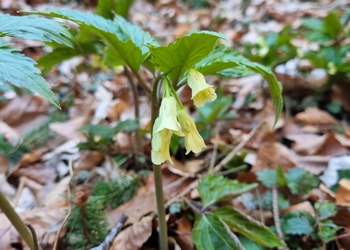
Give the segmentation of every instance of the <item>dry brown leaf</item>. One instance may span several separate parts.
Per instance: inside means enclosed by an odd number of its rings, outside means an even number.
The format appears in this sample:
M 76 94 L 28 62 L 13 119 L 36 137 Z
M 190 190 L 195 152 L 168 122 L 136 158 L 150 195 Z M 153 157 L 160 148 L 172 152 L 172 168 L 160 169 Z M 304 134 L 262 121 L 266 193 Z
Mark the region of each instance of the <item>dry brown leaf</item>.
M 71 177 L 69 176 L 62 178 L 58 183 L 57 182 L 54 186 L 49 192 L 45 189 L 45 194 L 43 194 L 44 198 L 40 199 L 41 204 L 46 206 L 48 208 L 54 208 L 67 207 L 68 205 L 68 201 L 67 192 L 69 184 Z
M 339 187 L 337 191 L 336 192 L 336 204 L 342 206 L 350 206 L 350 180 L 346 179 L 341 179 L 339 182 Z
M 320 174 L 327 168 L 329 160 L 333 157 L 332 156 L 314 155 L 310 156 L 300 156 L 298 159 L 298 163 L 297 165 L 304 168 L 311 173 L 315 175 L 319 175 Z
M 307 107 L 305 111 L 298 113 L 295 117 L 295 121 L 303 123 L 309 125 L 334 125 L 338 124 L 338 121 L 332 116 L 330 114 L 315 107 Z
M 298 153 L 304 155 L 312 155 L 316 153 L 319 150 L 326 139 L 326 136 L 322 136 L 315 134 L 302 133 L 300 134 L 289 134 L 285 135 L 286 138 L 292 141 L 293 141 L 292 149 Z
M 325 140 L 322 145 L 317 151 L 316 153 L 319 155 L 328 155 L 337 156 L 346 155 L 348 152 L 348 150 L 343 146 L 341 144 L 336 138 L 334 134 L 332 133 L 328 133 Z
M 141 220 L 136 222 L 132 225 L 128 227 L 117 235 L 116 239 L 114 240 L 112 245 L 110 249 L 113 250 L 139 250 L 152 234 L 152 226 L 153 216 L 146 216 L 141 219 Z
M 115 101 L 114 99 L 109 107 L 108 112 L 108 118 L 114 121 L 119 120 L 120 116 L 125 110 L 130 108 L 130 105 L 126 102 L 121 99 L 116 99 Z
M 24 167 L 19 167 L 14 170 L 11 175 L 12 176 L 19 177 L 24 176 L 37 182 L 41 184 L 45 184 L 49 183 L 54 182 L 55 179 L 57 175 L 56 174 L 55 169 L 49 167 L 42 163 L 33 163 L 35 164 L 31 164 Z
M 89 171 L 98 166 L 102 163 L 105 157 L 106 156 L 102 153 L 95 151 L 83 151 L 80 158 L 79 159 L 74 165 L 74 169 L 77 171 L 80 171 L 85 170 Z
M 181 248 L 183 250 L 193 250 L 195 249 L 193 244 L 192 235 L 192 225 L 188 218 L 189 217 L 184 216 L 177 220 L 177 225 L 176 234 L 174 237 L 177 243 Z
M 30 152 L 23 155 L 20 160 L 19 165 L 21 167 L 40 161 L 42 159 L 42 155 L 48 151 L 48 148 L 38 148 L 40 149 L 33 150 Z
M 2 121 L 0 121 L 0 135 L 1 133 L 3 137 L 10 142 L 17 142 L 19 140 L 20 136 L 15 129 L 11 128 L 9 125 Z
M 17 232 L 8 219 L 3 213 L 0 213 L 0 222 L 1 220 L 0 227 L 0 249 L 3 250 L 13 250 L 13 248 L 11 244 L 15 242 L 20 242 L 19 236 Z
M 198 173 L 202 170 L 203 170 L 204 166 L 203 167 L 204 160 L 202 159 L 188 160 L 190 161 L 181 162 L 173 158 L 173 160 L 174 164 L 167 164 L 169 171 L 173 173 L 184 177 L 188 177 L 192 178 L 196 177 Z
M 295 211 L 303 211 L 308 213 L 313 216 L 315 216 L 315 211 L 312 205 L 309 201 L 304 201 L 304 202 L 297 204 L 294 205 L 289 207 L 282 212 L 284 214 L 289 213 Z
M 259 147 L 257 155 L 257 159 L 256 163 L 253 167 L 252 172 L 261 169 L 277 169 L 280 164 L 284 170 L 286 170 L 297 165 L 299 157 L 292 151 L 285 146 L 279 143 L 273 142 L 265 142 Z
M 87 123 L 87 118 L 83 116 L 79 117 L 77 117 L 72 119 L 65 122 L 59 122 L 51 123 L 50 125 L 50 129 L 59 135 L 60 135 L 68 139 L 84 140 L 86 138 L 85 137 L 82 132 L 79 131 L 82 127 L 84 125 Z

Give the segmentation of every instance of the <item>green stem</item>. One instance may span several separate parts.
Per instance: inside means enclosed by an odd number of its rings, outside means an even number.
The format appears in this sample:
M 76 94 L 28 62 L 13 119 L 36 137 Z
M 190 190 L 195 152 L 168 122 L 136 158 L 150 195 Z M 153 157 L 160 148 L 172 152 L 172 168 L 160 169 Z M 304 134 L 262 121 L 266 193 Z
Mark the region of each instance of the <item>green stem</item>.
M 37 250 L 39 249 L 38 244 L 36 240 L 36 236 L 32 234 L 32 232 L 19 216 L 9 202 L 3 195 L 0 191 L 0 207 L 1 209 L 24 240 L 27 244 L 31 250 Z
M 164 196 L 162 178 L 162 170 L 160 165 L 153 164 L 154 174 L 155 187 L 157 207 L 158 214 L 159 236 L 159 250 L 168 250 L 168 238 L 167 231 L 166 216 L 164 202 Z M 158 101 L 160 85 L 159 84 L 162 78 L 159 75 L 155 81 L 153 86 L 152 97 L 152 120 L 151 122 L 152 126 L 151 131 L 153 131 L 153 126 L 155 121 L 158 116 L 159 112 L 159 99 Z
M 132 78 L 131 73 L 127 67 L 124 67 L 125 74 L 127 77 L 130 83 L 134 101 L 134 108 L 135 118 L 138 125 L 138 127 L 136 131 L 135 130 L 136 142 L 136 150 L 138 153 L 142 153 L 143 152 L 142 141 L 140 130 L 140 113 L 139 109 L 140 107 L 138 89 L 137 91 L 137 87 L 134 82 Z
M 147 93 L 151 94 L 152 90 L 151 89 L 140 75 L 137 71 L 132 70 L 132 71 L 135 75 L 138 81 L 141 86 Z

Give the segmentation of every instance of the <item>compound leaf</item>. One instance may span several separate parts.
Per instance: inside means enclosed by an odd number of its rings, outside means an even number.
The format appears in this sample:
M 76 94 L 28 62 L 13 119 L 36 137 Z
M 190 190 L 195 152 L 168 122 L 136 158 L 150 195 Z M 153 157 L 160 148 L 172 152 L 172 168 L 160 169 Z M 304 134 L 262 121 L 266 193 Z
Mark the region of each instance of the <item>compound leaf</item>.
M 18 49 L 12 48 L 10 46 L 11 44 L 4 41 L 0 39 L 0 84 L 9 83 L 21 88 L 27 88 L 30 92 L 39 94 L 58 107 L 60 106 L 49 86 L 41 75 L 40 70 L 35 67 L 36 62 L 28 57 L 20 54 Z
M 173 42 L 165 46 L 151 47 L 150 48 L 152 56 L 151 60 L 156 67 L 165 73 L 169 76 L 173 83 L 177 83 L 186 70 L 192 67 L 198 62 L 207 56 L 212 50 L 216 45 L 219 38 L 227 39 L 224 35 L 219 33 L 208 31 L 201 31 L 199 32 L 194 32 L 179 38 Z
M 257 184 L 251 184 L 241 183 L 235 180 L 231 180 L 219 175 L 210 174 L 206 176 L 199 182 L 198 187 L 198 191 L 203 203 L 204 207 L 206 207 L 215 203 L 220 200 L 231 199 L 241 194 L 257 187 Z
M 52 42 L 68 46 L 73 48 L 72 42 L 73 38 L 69 31 L 62 25 L 56 21 L 45 18 L 32 16 L 15 16 L 0 14 L 0 36 L 10 36 L 22 38 L 27 39 L 38 40 L 46 42 Z

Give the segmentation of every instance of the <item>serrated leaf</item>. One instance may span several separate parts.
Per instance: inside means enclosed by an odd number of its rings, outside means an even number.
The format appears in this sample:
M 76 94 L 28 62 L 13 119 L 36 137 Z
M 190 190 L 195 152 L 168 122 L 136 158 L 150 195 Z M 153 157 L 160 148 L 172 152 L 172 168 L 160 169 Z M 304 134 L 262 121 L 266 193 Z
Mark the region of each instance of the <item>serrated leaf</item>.
M 115 13 L 122 16 L 126 18 L 130 8 L 135 0 L 98 0 L 98 5 L 96 10 L 96 14 L 98 14 L 106 18 L 112 19 L 115 15 Z
M 293 217 L 289 219 L 288 219 L 284 222 L 281 225 L 283 232 L 287 234 L 296 235 L 309 234 L 313 232 L 314 230 L 312 226 L 310 224 L 308 220 L 304 217 Z
M 240 241 L 244 248 L 244 249 L 255 250 L 262 250 L 266 249 L 264 247 L 257 244 L 253 241 L 249 239 L 246 237 L 240 235 L 239 238 Z
M 198 62 L 208 55 L 215 46 L 219 38 L 227 39 L 225 36 L 219 33 L 207 31 L 203 31 L 199 32 L 196 32 L 179 38 L 166 46 L 150 47 L 150 49 L 152 56 L 151 61 L 156 67 L 168 75 L 172 82 L 176 84 L 185 71 L 192 67 Z
M 27 89 L 31 92 L 40 94 L 53 104 L 59 107 L 59 104 L 54 94 L 45 80 L 41 75 L 40 70 L 35 67 L 36 62 L 33 60 L 19 53 L 18 50 L 10 47 L 11 44 L 4 41 L 0 38 L 0 83 L 10 83 L 18 87 Z
M 124 120 L 126 121 L 119 122 L 114 129 L 115 133 L 117 133 L 121 131 L 132 132 L 138 129 L 139 125 L 136 120 Z
M 309 192 L 319 184 L 319 179 L 310 173 L 308 172 L 303 168 L 292 168 L 288 170 L 288 171 L 285 175 L 286 183 L 292 194 L 296 195 L 301 193 L 299 192 L 304 192 L 301 194 L 306 194 Z
M 87 132 L 88 134 L 89 135 L 93 137 L 98 137 L 102 139 L 112 139 L 112 137 L 116 134 L 113 128 L 108 127 L 110 126 L 99 124 L 95 125 L 87 125 L 83 126 L 81 130 Z
M 231 180 L 222 176 L 210 174 L 203 177 L 203 179 L 199 182 L 198 187 L 198 191 L 203 203 L 204 207 L 210 206 L 218 201 L 227 199 L 231 199 L 241 194 L 251 190 L 257 187 L 257 184 L 251 184 L 241 183 L 236 180 Z
M 135 73 L 139 68 L 144 59 L 148 56 L 149 52 L 147 45 L 157 45 L 156 41 L 150 36 L 151 35 L 140 28 L 130 23 L 120 16 L 116 16 L 113 21 L 91 13 L 86 13 L 76 10 L 50 8 L 48 12 L 31 12 L 33 13 L 48 16 L 61 18 L 75 22 L 93 32 L 104 40 L 114 52 L 113 56 L 117 55 L 117 63 L 122 62 L 122 65 L 128 65 Z M 113 60 L 106 55 L 109 61 Z
M 27 39 L 38 40 L 48 42 L 53 42 L 74 48 L 72 42 L 73 38 L 72 36 L 65 27 L 56 21 L 45 18 L 32 16 L 18 16 L 4 15 L 0 14 L 0 36 L 10 36 L 22 38 Z
M 223 250 L 244 250 L 244 249 L 236 235 L 233 234 L 225 223 L 224 223 L 216 216 L 212 214 L 208 214 L 206 215 L 202 215 L 199 220 L 195 224 L 193 230 L 193 241 L 196 246 L 198 250 L 218 249 Z
M 255 173 L 258 179 L 264 186 L 268 188 L 272 188 L 273 186 L 277 184 L 277 174 L 276 170 L 270 169 L 262 169 L 255 172 Z
M 283 106 L 282 91 L 282 87 L 280 83 L 270 69 L 258 63 L 252 62 L 240 55 L 234 52 L 230 49 L 224 46 L 219 46 L 214 49 L 210 55 L 197 63 L 196 68 L 200 72 L 205 75 L 212 74 L 220 74 L 228 69 L 233 69 L 237 68 L 241 72 L 245 67 L 246 71 L 245 73 L 252 72 L 262 75 L 264 79 L 268 82 L 270 91 L 272 98 L 273 103 L 276 109 L 275 125 L 282 111 Z
M 229 226 L 232 231 L 239 233 L 256 242 L 261 245 L 272 248 L 284 245 L 278 238 L 275 234 L 271 232 L 268 228 L 261 223 L 246 215 L 232 207 L 226 206 L 215 210 L 212 213 L 216 215 Z
M 323 202 L 321 203 L 317 203 L 316 202 L 315 207 L 317 210 L 319 215 L 319 219 L 322 220 L 328 219 L 330 217 L 334 215 L 337 210 L 337 207 L 335 203 L 327 202 Z

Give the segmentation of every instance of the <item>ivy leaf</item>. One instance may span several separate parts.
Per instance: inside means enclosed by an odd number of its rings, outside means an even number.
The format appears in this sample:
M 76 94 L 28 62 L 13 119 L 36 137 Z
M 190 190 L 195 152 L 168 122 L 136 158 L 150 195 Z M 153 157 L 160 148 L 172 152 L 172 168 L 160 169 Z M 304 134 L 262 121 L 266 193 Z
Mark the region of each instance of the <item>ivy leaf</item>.
M 195 224 L 193 230 L 193 240 L 195 245 L 198 250 L 216 249 L 225 250 L 244 250 L 244 249 L 236 235 L 232 233 L 227 225 L 217 216 L 213 214 L 208 214 L 206 215 L 202 215 L 199 220 Z
M 40 70 L 35 67 L 36 62 L 30 58 L 20 54 L 18 49 L 12 48 L 10 46 L 11 44 L 4 41 L 0 38 L 0 83 L 10 83 L 18 87 L 27 89 L 31 92 L 40 94 L 53 104 L 59 107 L 59 104 L 49 86 L 41 75 Z
M 293 217 L 289 219 L 288 219 L 281 224 L 282 229 L 284 233 L 294 235 L 310 234 L 311 233 L 314 231 L 313 227 L 311 226 L 307 218 L 303 217 Z
M 210 206 L 218 201 L 227 199 L 231 199 L 241 194 L 257 187 L 257 184 L 249 184 L 241 183 L 235 180 L 231 180 L 219 175 L 210 174 L 205 176 L 198 184 L 198 191 L 203 203 L 204 207 Z
M 260 74 L 268 83 L 274 106 L 275 106 L 276 110 L 275 125 L 282 111 L 283 105 L 282 92 L 282 88 L 280 83 L 270 69 L 258 63 L 252 62 L 240 55 L 232 51 L 231 49 L 224 46 L 217 46 L 208 56 L 196 64 L 196 69 L 205 75 L 212 74 L 221 74 L 224 72 L 226 75 L 228 69 L 233 69 L 233 72 L 236 74 L 235 68 L 239 74 L 245 74 L 254 72 Z
M 150 49 L 152 56 L 151 61 L 155 66 L 157 68 L 166 73 L 172 81 L 172 82 L 176 84 L 185 71 L 192 67 L 198 62 L 208 55 L 211 51 L 216 45 L 219 38 L 227 39 L 224 35 L 219 33 L 207 31 L 202 31 L 200 32 L 195 32 L 179 38 L 166 46 L 150 47 Z
M 279 240 L 277 236 L 273 233 L 265 226 L 261 223 L 235 209 L 236 208 L 226 206 L 215 210 L 212 213 L 216 215 L 229 226 L 232 231 L 239 233 L 263 246 L 267 247 L 272 248 L 280 246 L 284 246 L 284 244 Z
M 123 65 L 128 65 L 134 72 L 138 71 L 141 64 L 148 55 L 149 51 L 147 45 L 157 45 L 157 42 L 152 38 L 150 34 L 144 31 L 140 28 L 130 23 L 120 16 L 116 16 L 114 20 L 109 20 L 92 13 L 86 13 L 76 10 L 61 9 L 55 8 L 50 8 L 48 12 L 30 12 L 32 13 L 47 16 L 61 18 L 75 22 L 90 31 L 96 34 L 104 40 L 109 46 L 109 50 L 114 51 L 113 56 L 116 56 L 116 63 Z M 106 55 L 108 62 L 114 61 Z
M 73 48 L 72 42 L 73 38 L 72 36 L 65 27 L 56 21 L 45 18 L 32 16 L 16 16 L 6 15 L 0 14 L 0 36 L 10 36 L 22 38 L 27 39 L 38 40 L 46 42 L 56 42 L 54 43 L 65 45 Z

